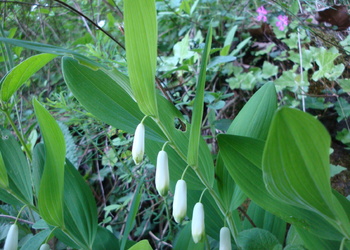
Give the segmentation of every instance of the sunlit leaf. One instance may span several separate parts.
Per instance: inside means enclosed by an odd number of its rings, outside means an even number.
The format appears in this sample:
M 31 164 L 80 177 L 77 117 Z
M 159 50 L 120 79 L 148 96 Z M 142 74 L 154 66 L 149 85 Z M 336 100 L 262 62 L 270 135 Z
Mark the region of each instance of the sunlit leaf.
M 350 226 L 349 220 L 341 206 L 332 194 L 330 183 L 330 168 L 329 159 L 330 137 L 324 126 L 312 116 L 301 111 L 288 108 L 283 108 L 278 111 L 273 119 L 264 151 L 263 167 L 264 179 L 268 191 L 275 197 L 285 203 L 311 210 L 332 221 L 337 225 Z
M 63 199 L 64 177 L 64 168 L 66 149 L 63 135 L 57 123 L 47 110 L 36 100 L 34 99 L 33 103 L 35 112 L 45 144 L 45 165 L 40 184 L 38 199 L 38 205 L 41 216 L 46 222 L 54 226 L 64 226 L 63 213 Z
M 242 109 L 232 123 L 227 132 L 227 134 L 231 134 L 251 137 L 261 139 L 266 139 L 272 118 L 277 107 L 277 96 L 274 85 L 273 83 L 267 83 L 259 89 L 251 98 L 248 102 Z
M 264 142 L 259 140 L 250 138 L 230 135 L 219 135 L 218 139 L 221 155 L 223 158 L 225 165 L 235 182 L 247 196 L 264 209 L 290 223 L 306 229 L 322 238 L 336 240 L 340 240 L 344 236 L 321 216 L 313 212 L 304 209 L 289 205 L 273 197 L 267 190 L 263 180 L 262 163 L 262 158 L 264 147 Z
M 191 167 L 198 168 L 198 158 L 199 142 L 201 134 L 201 127 L 203 114 L 204 104 L 204 90 L 206 79 L 206 67 L 209 59 L 209 55 L 211 46 L 212 34 L 212 29 L 210 25 L 208 32 L 206 40 L 206 44 L 203 52 L 201 66 L 200 70 L 197 84 L 196 89 L 196 94 L 194 102 L 192 120 L 190 131 L 190 136 L 187 157 L 187 162 Z
M 131 86 L 136 100 L 141 111 L 146 115 L 157 117 L 158 113 L 156 100 L 155 83 L 156 62 L 157 54 L 157 27 L 155 3 L 155 0 L 124 0 L 124 25 L 126 49 L 126 55 Z
M 141 241 L 137 243 L 130 248 L 128 249 L 131 250 L 151 250 L 153 249 L 148 241 L 149 240 L 141 240 Z
M 40 54 L 31 57 L 27 59 L 15 67 L 6 75 L 1 87 L 0 93 L 0 97 L 3 101 L 7 102 L 16 91 L 36 72 L 57 56 L 52 54 Z

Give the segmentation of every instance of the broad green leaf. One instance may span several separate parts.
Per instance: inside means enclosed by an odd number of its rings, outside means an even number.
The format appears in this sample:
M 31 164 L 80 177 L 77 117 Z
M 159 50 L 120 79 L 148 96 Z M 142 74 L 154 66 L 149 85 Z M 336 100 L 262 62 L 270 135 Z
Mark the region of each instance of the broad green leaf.
M 137 243 L 130 248 L 128 249 L 131 250 L 152 250 L 152 248 L 149 242 L 147 241 L 149 240 L 141 240 L 141 241 Z
M 65 167 L 64 180 L 64 219 L 65 227 L 64 232 L 68 234 L 72 239 L 82 247 L 91 248 L 95 239 L 95 235 L 97 230 L 97 209 L 95 200 L 90 188 L 80 174 L 68 160 Z
M 249 205 L 247 213 L 249 217 L 253 222 L 256 227 L 266 230 L 273 234 L 279 241 L 282 245 L 285 239 L 286 228 L 287 228 L 286 222 L 265 210 L 256 204 L 256 203 L 252 201 Z M 251 223 L 248 219 L 244 219 L 244 227 L 245 229 L 249 229 L 253 227 Z
M 143 187 L 144 178 L 142 178 L 139 182 L 137 187 L 134 193 L 134 196 L 131 204 L 126 223 L 122 240 L 121 239 L 121 244 L 120 246 L 121 250 L 124 250 L 126 245 L 126 241 L 128 237 L 128 236 L 132 229 L 135 223 L 135 218 L 139 208 L 142 193 L 140 192 L 142 185 Z
M 307 249 L 320 249 L 329 250 L 340 249 L 340 241 L 335 241 L 323 239 L 314 234 L 310 233 L 309 231 L 304 229 L 300 227 L 295 227 L 296 231 L 303 241 Z
M 81 63 L 94 69 L 101 67 L 101 65 L 78 53 L 72 50 L 67 49 L 47 44 L 40 43 L 21 40 L 16 39 L 12 39 L 0 37 L 0 42 L 3 42 L 7 44 L 11 44 L 15 46 L 26 48 L 32 50 L 41 52 L 46 53 L 58 55 L 65 55 L 74 56 L 74 58 L 78 59 Z
M 34 190 L 37 195 L 39 193 L 40 183 L 45 164 L 45 147 L 43 143 L 39 143 L 37 144 L 36 144 L 33 151 L 32 170 L 33 176 Z
M 72 93 L 85 108 L 95 116 L 110 125 L 119 129 L 121 129 L 130 133 L 134 133 L 136 127 L 140 122 L 144 116 L 133 99 L 128 94 L 125 90 L 129 84 L 126 78 L 115 72 L 109 73 L 108 75 L 102 70 L 93 70 L 90 68 L 80 64 L 77 60 L 69 57 L 64 57 L 62 60 L 62 66 L 64 79 Z M 146 132 L 146 136 L 150 136 L 153 140 L 164 141 L 163 134 L 155 123 L 150 119 L 145 119 Z M 113 80 L 109 75 L 114 74 Z M 121 81 L 115 82 L 118 78 Z
M 5 102 L 8 102 L 11 97 L 30 77 L 44 66 L 49 62 L 56 57 L 56 55 L 50 54 L 40 54 L 31 57 L 27 59 L 18 65 L 9 72 L 6 76 L 1 86 L 0 95 L 0 99 Z
M 252 228 L 254 229 L 250 229 L 240 232 L 238 235 L 238 243 L 241 248 L 245 250 L 265 249 L 266 250 L 282 250 L 282 244 L 280 244 L 277 238 L 272 234 L 268 231 L 263 229 L 257 228 Z
M 227 132 L 227 134 L 231 134 L 251 137 L 254 138 L 262 139 L 262 140 L 266 139 L 272 118 L 277 107 L 277 96 L 274 85 L 273 83 L 266 83 L 254 94 L 248 102 L 242 109 L 232 123 Z
M 236 184 L 227 170 L 221 157 L 219 153 L 217 159 L 215 171 L 215 176 L 216 176 L 218 192 L 225 205 L 225 207 L 227 211 L 236 209 L 237 208 L 243 203 L 246 198 L 246 196 Z
M 3 159 L 1 151 L 0 152 L 0 188 L 6 189 L 9 185 L 9 183 L 7 173 L 6 167 Z
M 201 126 L 203 114 L 204 104 L 204 90 L 206 78 L 206 67 L 209 59 L 212 37 L 212 27 L 210 26 L 207 34 L 205 47 L 203 52 L 201 65 L 197 84 L 196 89 L 196 95 L 194 101 L 193 111 L 192 118 L 192 122 L 190 130 L 190 137 L 187 156 L 187 162 L 190 166 L 195 168 L 200 167 L 198 164 L 198 158 L 199 144 L 201 133 Z
M 204 242 L 194 243 L 191 234 L 191 223 L 187 223 L 179 232 L 176 236 L 176 237 L 174 241 L 173 248 L 175 250 L 182 250 L 186 249 L 197 250 L 202 250 L 205 248 L 205 244 Z
M 45 165 L 40 184 L 38 199 L 38 208 L 43 219 L 48 223 L 52 225 L 61 227 L 64 225 L 63 214 L 63 198 L 64 178 L 65 148 L 65 144 L 63 135 L 57 123 L 47 110 L 35 99 L 33 102 L 35 112 L 40 128 L 42 136 L 44 140 L 46 157 L 45 158 Z
M 288 230 L 288 233 L 286 239 L 286 245 L 304 245 L 304 243 L 300 236 L 299 235 L 295 228 L 296 227 L 292 225 Z
M 31 177 L 31 171 L 28 165 L 27 160 L 20 146 L 10 131 L 4 129 L 0 127 L 0 150 L 2 157 L 3 162 L 6 168 L 7 175 L 9 184 L 7 191 L 1 189 L 0 197 L 11 204 L 18 203 L 8 194 L 10 194 L 19 201 L 25 204 L 29 205 L 33 204 L 32 182 Z
M 98 226 L 97 229 L 96 235 L 92 249 L 105 250 L 111 250 L 109 249 L 119 250 L 119 240 L 107 229 L 100 226 Z
M 157 27 L 155 3 L 155 0 L 124 0 L 124 25 L 126 49 L 126 55 L 131 86 L 136 100 L 141 111 L 146 115 L 158 117 L 158 113 L 156 100 L 155 81 L 157 50 Z
M 288 204 L 299 207 L 311 210 L 330 220 L 341 227 L 349 227 L 346 231 L 350 231 L 350 225 L 349 220 L 341 206 L 332 193 L 330 182 L 330 167 L 329 159 L 330 137 L 327 131 L 322 124 L 310 115 L 298 110 L 287 108 L 281 108 L 276 114 L 272 122 L 268 137 L 264 151 L 263 162 L 264 181 L 269 192 L 278 199 Z
M 248 197 L 264 209 L 277 216 L 289 223 L 302 227 L 323 238 L 335 240 L 341 240 L 343 236 L 330 224 L 321 216 L 311 211 L 289 205 L 273 197 L 267 190 L 263 180 L 262 163 L 262 158 L 264 147 L 264 142 L 256 139 L 245 137 L 229 135 L 218 135 L 218 141 L 221 155 L 230 174 L 236 183 Z
M 45 229 L 47 230 L 40 231 L 40 232 L 33 236 L 24 243 L 20 249 L 23 250 L 38 250 L 43 243 L 45 242 L 46 238 L 50 235 L 51 231 L 52 230 Z

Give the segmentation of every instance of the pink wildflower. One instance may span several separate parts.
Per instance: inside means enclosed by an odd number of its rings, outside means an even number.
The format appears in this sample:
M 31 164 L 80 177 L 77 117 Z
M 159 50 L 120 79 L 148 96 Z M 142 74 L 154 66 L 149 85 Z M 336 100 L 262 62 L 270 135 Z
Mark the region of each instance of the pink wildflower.
M 264 7 L 265 6 L 261 6 L 255 11 L 259 14 L 256 18 L 257 21 L 260 21 L 267 22 L 267 18 L 266 16 L 268 12 Z
M 279 30 L 283 31 L 288 24 L 288 16 L 280 15 L 277 17 L 279 21 L 276 22 L 276 26 L 280 29 Z

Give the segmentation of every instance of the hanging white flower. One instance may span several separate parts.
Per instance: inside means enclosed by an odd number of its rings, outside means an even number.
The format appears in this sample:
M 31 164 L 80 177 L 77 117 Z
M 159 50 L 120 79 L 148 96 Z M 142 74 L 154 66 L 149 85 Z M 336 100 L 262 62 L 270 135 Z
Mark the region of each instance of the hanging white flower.
M 159 194 L 164 197 L 168 194 L 169 186 L 169 175 L 168 160 L 168 156 L 166 152 L 165 151 L 161 151 L 158 153 L 156 170 L 155 181 L 156 188 Z
M 192 228 L 192 237 L 194 242 L 197 243 L 203 240 L 205 236 L 205 231 L 204 212 L 204 208 L 202 203 L 201 202 L 197 202 L 194 207 L 193 212 L 191 230 Z
M 232 249 L 231 242 L 231 236 L 229 228 L 225 227 L 222 227 L 220 231 L 220 245 L 219 250 L 230 250 Z
M 178 180 L 176 184 L 174 196 L 173 207 L 173 216 L 174 218 L 177 223 L 181 223 L 184 218 L 185 218 L 187 211 L 187 186 L 185 181 L 183 180 Z
M 145 128 L 143 124 L 141 122 L 137 127 L 135 132 L 132 150 L 132 154 L 134 162 L 138 165 L 139 164 L 142 162 L 144 154 L 145 142 Z
M 44 244 L 42 244 L 39 250 L 51 250 L 49 245 L 46 243 Z
M 18 246 L 18 226 L 15 224 L 11 225 L 11 226 L 9 230 L 5 241 L 4 250 L 17 250 Z

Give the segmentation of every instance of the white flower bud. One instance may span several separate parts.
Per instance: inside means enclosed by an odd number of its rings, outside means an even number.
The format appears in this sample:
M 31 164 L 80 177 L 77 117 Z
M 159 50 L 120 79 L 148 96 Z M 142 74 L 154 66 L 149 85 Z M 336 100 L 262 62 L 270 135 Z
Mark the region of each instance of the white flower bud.
M 194 242 L 197 243 L 203 240 L 205 236 L 205 231 L 204 212 L 204 208 L 202 203 L 198 202 L 197 202 L 194 207 L 193 212 L 191 230 L 192 228 L 192 237 Z
M 4 247 L 4 250 L 17 250 L 18 246 L 18 226 L 16 224 L 12 224 L 8 232 Z
M 232 249 L 231 242 L 231 236 L 229 228 L 225 227 L 222 227 L 220 231 L 220 245 L 219 250 L 230 250 Z
M 178 180 L 176 184 L 174 196 L 173 207 L 173 216 L 175 220 L 177 223 L 181 223 L 184 218 L 185 218 L 187 211 L 187 189 L 186 182 L 183 180 Z
M 156 188 L 158 192 L 161 196 L 165 196 L 168 194 L 169 184 L 169 177 L 168 158 L 167 154 L 165 151 L 161 151 L 158 153 L 156 170 L 155 181 Z
M 144 154 L 145 142 L 144 144 L 145 136 L 145 128 L 143 124 L 141 122 L 137 127 L 135 132 L 132 150 L 132 154 L 135 164 L 139 164 L 142 162 Z
M 46 243 L 44 244 L 42 244 L 39 250 L 51 250 L 49 245 Z

